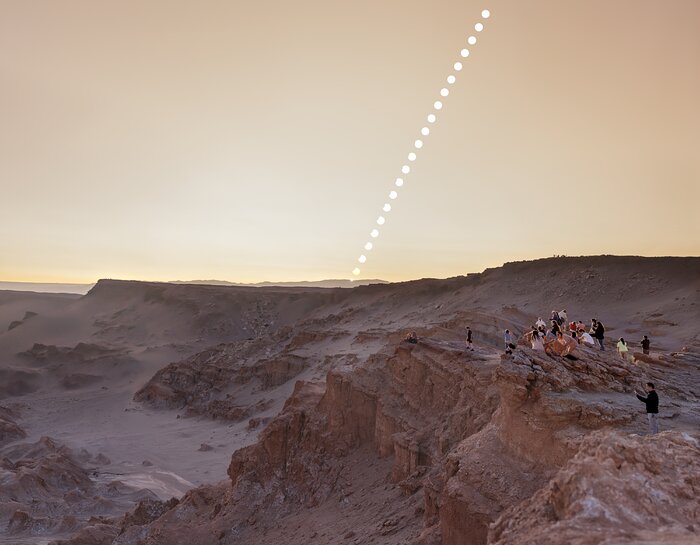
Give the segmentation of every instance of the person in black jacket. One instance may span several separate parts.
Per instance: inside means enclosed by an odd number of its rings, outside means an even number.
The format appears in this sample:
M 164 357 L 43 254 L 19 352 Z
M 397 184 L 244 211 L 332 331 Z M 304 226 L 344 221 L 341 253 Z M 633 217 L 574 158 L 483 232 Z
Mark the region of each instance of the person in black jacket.
M 635 392 L 638 399 L 646 404 L 646 409 L 649 428 L 649 433 L 652 434 L 658 433 L 658 408 L 659 400 L 658 395 L 655 390 L 654 384 L 647 381 L 646 386 L 647 397 L 643 396 Z
M 650 340 L 649 340 L 647 335 L 644 335 L 642 340 L 640 344 L 641 344 L 643 350 L 643 354 L 649 355 L 650 351 Z
M 474 350 L 473 346 L 472 337 L 472 331 L 469 326 L 466 329 L 467 338 L 466 339 L 466 346 L 468 350 Z
M 600 321 L 594 319 L 592 321 L 594 324 L 594 331 L 593 336 L 598 342 L 600 346 L 600 350 L 605 351 L 604 344 L 604 337 L 605 329 L 603 325 Z

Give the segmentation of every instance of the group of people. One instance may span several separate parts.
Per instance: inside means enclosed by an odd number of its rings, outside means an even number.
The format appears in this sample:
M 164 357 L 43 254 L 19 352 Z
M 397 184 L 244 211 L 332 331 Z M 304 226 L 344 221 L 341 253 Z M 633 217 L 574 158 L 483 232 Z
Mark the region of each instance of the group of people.
M 549 352 L 548 347 L 566 335 L 572 339 L 578 344 L 584 344 L 590 346 L 598 345 L 601 350 L 605 350 L 605 328 L 601 321 L 593 318 L 588 330 L 582 321 L 568 321 L 568 312 L 564 309 L 560 311 L 552 311 L 548 328 L 545 321 L 539 316 L 528 337 L 533 349 Z
M 529 332 L 524 335 L 525 339 L 530 343 L 533 349 L 568 357 L 578 344 L 593 346 L 598 345 L 600 350 L 604 351 L 605 328 L 601 321 L 592 318 L 590 328 L 586 332 L 586 326 L 580 321 L 572 321 L 567 323 L 568 316 L 566 310 L 552 312 L 549 329 L 543 319 L 539 318 Z M 653 383 L 648 382 L 645 386 L 646 394 L 638 393 L 635 389 L 635 394 L 638 399 L 645 403 L 650 434 L 658 433 L 658 411 L 659 399 Z M 504 333 L 504 344 L 506 354 L 510 354 L 517 348 L 517 337 L 507 328 Z M 467 325 L 465 342 L 467 350 L 474 351 L 473 334 L 471 327 Z M 626 359 L 628 355 L 629 349 L 625 340 L 620 338 L 617 345 L 617 349 L 621 356 Z M 417 332 L 413 331 L 404 336 L 404 341 L 413 344 L 418 344 Z M 650 344 L 648 336 L 644 335 L 640 343 L 644 354 L 649 354 Z
M 601 351 L 605 351 L 605 327 L 600 320 L 593 318 L 588 330 L 582 321 L 569 321 L 566 309 L 559 311 L 552 311 L 550 319 L 550 327 L 548 328 L 544 320 L 540 317 L 526 336 L 533 349 L 540 350 L 550 353 L 559 346 L 572 344 L 562 340 L 566 335 L 577 343 L 593 347 L 597 345 Z M 629 348 L 627 342 L 622 336 L 618 341 L 616 347 L 618 352 L 623 359 L 627 360 L 629 356 Z M 645 334 L 640 342 L 644 354 L 649 354 L 651 342 Z M 506 345 L 506 353 L 510 353 L 509 347 L 511 335 L 507 329 L 504 338 Z

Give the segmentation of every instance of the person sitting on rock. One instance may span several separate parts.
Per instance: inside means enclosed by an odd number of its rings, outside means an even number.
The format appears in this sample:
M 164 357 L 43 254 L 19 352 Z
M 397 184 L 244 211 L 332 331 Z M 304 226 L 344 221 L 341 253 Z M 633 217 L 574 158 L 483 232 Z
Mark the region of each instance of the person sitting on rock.
M 538 330 L 542 330 L 542 329 L 546 328 L 546 324 L 542 318 L 540 317 L 539 316 L 535 324 L 535 325 Z
M 544 351 L 544 343 L 542 338 L 537 330 L 533 330 L 531 338 L 531 346 L 533 350 Z
M 636 397 L 641 401 L 645 403 L 649 429 L 649 434 L 655 434 L 659 432 L 658 423 L 658 411 L 659 399 L 653 383 L 647 382 L 645 386 L 647 394 L 646 396 L 641 395 L 635 391 Z
M 562 331 L 557 320 L 552 320 L 551 323 L 551 330 L 552 332 L 555 336 Z
M 626 342 L 623 338 L 619 338 L 617 345 L 617 349 L 619 354 L 623 360 L 627 360 L 627 358 L 629 350 Z
M 585 326 L 582 321 L 578 321 L 577 324 L 577 330 L 580 334 L 580 332 L 585 332 Z
M 647 336 L 648 335 L 644 335 L 642 340 L 640 344 L 641 344 L 643 350 L 643 354 L 648 355 L 650 352 L 650 341 Z
M 577 324 L 575 321 L 571 321 L 569 324 L 568 329 L 570 333 L 576 333 L 577 329 Z
M 580 331 L 578 337 L 581 343 L 592 347 L 596 344 L 592 336 L 588 333 L 584 331 Z
M 467 326 L 466 331 L 467 335 L 466 340 L 466 346 L 468 350 L 474 350 L 472 340 L 472 331 L 469 326 Z
M 413 331 L 411 333 L 407 334 L 404 340 L 409 343 L 413 344 L 417 344 L 418 342 L 417 332 Z

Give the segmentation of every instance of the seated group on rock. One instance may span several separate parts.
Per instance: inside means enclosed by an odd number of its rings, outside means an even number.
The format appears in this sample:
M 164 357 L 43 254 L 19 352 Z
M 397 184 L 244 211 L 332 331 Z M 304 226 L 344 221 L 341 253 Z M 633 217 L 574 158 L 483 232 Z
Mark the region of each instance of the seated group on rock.
M 544 320 L 540 317 L 530 331 L 524 335 L 524 340 L 530 344 L 533 349 L 562 356 L 566 356 L 572 353 L 578 345 L 584 345 L 592 347 L 597 345 L 601 351 L 605 351 L 605 328 L 601 321 L 594 318 L 588 330 L 582 321 L 574 321 L 568 322 L 567 310 L 552 311 L 549 329 Z M 628 360 L 629 350 L 627 343 L 623 338 L 619 338 L 617 345 L 617 350 L 623 360 Z M 644 354 L 649 354 L 650 341 L 645 334 L 640 344 Z M 510 353 L 507 345 L 505 353 Z M 511 333 L 506 329 L 507 336 Z

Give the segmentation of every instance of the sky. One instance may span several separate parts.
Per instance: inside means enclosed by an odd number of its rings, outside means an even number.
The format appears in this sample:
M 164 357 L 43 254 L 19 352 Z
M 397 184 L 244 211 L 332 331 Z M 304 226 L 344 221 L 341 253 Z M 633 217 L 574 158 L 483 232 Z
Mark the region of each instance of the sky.
M 564 254 L 700 255 L 700 152 L 700 3 L 696 0 L 482 0 L 478 1 L 336 0 L 179 1 L 167 0 L 0 0 L 0 281 L 91 282 L 104 277 L 147 280 L 218 279 L 243 282 L 349 278 L 357 265 L 360 278 L 403 279 L 456 276 L 512 261 Z M 419 151 L 412 147 L 437 99 L 445 103 Z M 402 188 L 393 187 L 410 150 L 418 153 Z M 375 224 L 385 202 L 393 205 L 382 227 Z M 453 63 L 461 59 L 465 68 L 455 73 Z M 458 76 L 454 85 L 445 83 L 449 73 Z M 459 58 L 463 47 L 471 49 L 468 59 Z M 441 100 L 440 88 L 449 87 L 449 96 Z M 368 235 L 377 226 L 379 238 Z

